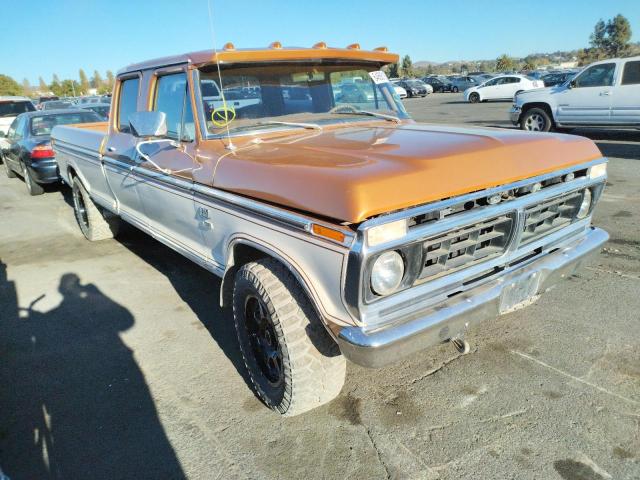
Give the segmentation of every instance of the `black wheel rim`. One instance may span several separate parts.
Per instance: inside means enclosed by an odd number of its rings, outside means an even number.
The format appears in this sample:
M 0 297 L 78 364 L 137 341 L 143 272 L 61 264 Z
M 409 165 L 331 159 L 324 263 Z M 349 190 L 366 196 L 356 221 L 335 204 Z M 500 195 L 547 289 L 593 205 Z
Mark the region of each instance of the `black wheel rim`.
M 73 196 L 76 215 L 77 220 L 80 225 L 84 228 L 88 228 L 88 217 L 83 197 L 78 188 L 73 188 Z
M 273 387 L 280 385 L 283 381 L 284 372 L 282 358 L 282 353 L 270 315 L 263 301 L 255 296 L 251 295 L 247 297 L 245 304 L 245 323 L 253 355 L 260 370 L 263 375 Z
M 28 190 L 31 191 L 32 187 L 31 182 L 32 181 L 26 165 L 23 165 L 23 174 L 24 180 Z

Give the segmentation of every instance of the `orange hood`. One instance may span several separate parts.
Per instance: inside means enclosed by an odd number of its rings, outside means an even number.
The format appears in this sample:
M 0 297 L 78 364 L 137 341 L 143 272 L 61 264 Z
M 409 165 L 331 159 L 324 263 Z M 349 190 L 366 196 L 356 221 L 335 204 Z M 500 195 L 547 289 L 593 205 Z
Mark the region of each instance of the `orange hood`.
M 579 164 L 600 157 L 601 153 L 591 140 L 578 136 L 537 133 L 485 128 L 471 128 L 415 124 L 385 125 L 334 128 L 268 139 L 259 144 L 241 148 L 222 159 L 217 167 L 214 182 L 216 187 L 273 203 L 341 221 L 357 223 L 376 215 L 519 180 Z

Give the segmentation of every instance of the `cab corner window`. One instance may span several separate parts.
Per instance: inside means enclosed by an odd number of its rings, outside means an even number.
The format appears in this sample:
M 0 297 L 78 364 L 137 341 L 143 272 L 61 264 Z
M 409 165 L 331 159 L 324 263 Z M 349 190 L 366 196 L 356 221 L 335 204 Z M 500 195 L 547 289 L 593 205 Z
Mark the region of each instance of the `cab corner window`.
M 640 84 L 640 61 L 628 61 L 625 65 L 621 85 L 627 85 Z
M 132 79 L 123 80 L 120 87 L 118 111 L 118 128 L 121 132 L 130 133 L 129 115 L 137 111 L 137 102 L 139 86 L 139 78 L 130 78 Z
M 182 141 L 192 141 L 195 137 L 195 128 L 191 106 L 190 98 L 187 94 L 187 81 L 185 73 L 178 73 L 174 74 L 170 74 L 159 77 L 156 83 L 156 89 L 154 105 L 154 110 L 164 112 L 166 116 L 167 128 L 167 137 Z

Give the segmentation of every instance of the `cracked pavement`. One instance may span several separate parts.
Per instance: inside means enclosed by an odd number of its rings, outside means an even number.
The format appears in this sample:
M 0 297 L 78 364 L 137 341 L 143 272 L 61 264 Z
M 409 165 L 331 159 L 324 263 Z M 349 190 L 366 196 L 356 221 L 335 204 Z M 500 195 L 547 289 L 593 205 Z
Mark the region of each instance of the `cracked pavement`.
M 342 395 L 325 407 L 298 417 L 283 420 L 262 406 L 247 385 L 229 314 L 218 308 L 219 280 L 145 235 L 129 228 L 119 239 L 91 244 L 83 239 L 75 224 L 67 191 L 52 188 L 44 196 L 29 198 L 21 179 L 0 178 L 0 259 L 6 266 L 6 280 L 0 288 L 0 469 L 13 480 L 59 478 L 318 479 L 322 478 L 413 479 L 640 479 L 640 132 L 575 131 L 593 138 L 610 160 L 609 181 L 593 222 L 609 231 L 611 239 L 600 256 L 584 270 L 525 309 L 482 323 L 467 334 L 473 351 L 460 357 L 450 345 L 438 346 L 385 369 L 369 370 L 350 364 Z M 508 103 L 460 104 L 461 95 L 439 94 L 405 101 L 408 109 L 418 121 L 508 127 Z

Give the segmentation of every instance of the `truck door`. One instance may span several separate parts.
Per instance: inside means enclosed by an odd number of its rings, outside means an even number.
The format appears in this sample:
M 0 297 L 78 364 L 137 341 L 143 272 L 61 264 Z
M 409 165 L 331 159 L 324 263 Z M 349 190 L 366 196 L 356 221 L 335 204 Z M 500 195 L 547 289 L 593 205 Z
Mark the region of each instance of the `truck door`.
M 137 186 L 149 224 L 154 232 L 168 242 L 176 245 L 182 250 L 202 257 L 203 238 L 201 231 L 202 222 L 197 213 L 193 198 L 193 170 L 198 167 L 195 161 L 195 126 L 187 80 L 185 71 L 166 73 L 159 71 L 152 96 L 152 110 L 165 112 L 167 124 L 167 138 L 178 144 L 177 148 L 168 142 L 161 142 L 139 146 L 152 162 L 140 159 L 135 171 L 141 181 Z
M 120 215 L 128 221 L 134 224 L 145 224 L 145 216 L 142 204 L 137 191 L 137 187 L 140 181 L 133 172 L 136 165 L 137 154 L 135 148 L 138 141 L 131 133 L 128 117 L 132 113 L 136 111 L 140 84 L 140 75 L 128 77 L 120 79 L 117 91 L 117 103 L 115 115 L 115 126 L 104 147 L 103 166 L 107 182 L 117 201 Z
M 622 75 L 620 81 L 616 82 L 611 97 L 612 106 L 611 111 L 612 119 L 612 123 L 622 125 L 640 125 L 640 60 L 634 60 L 625 62 L 622 69 Z
M 557 94 L 557 106 L 556 119 L 563 124 L 588 124 L 605 125 L 611 123 L 611 117 L 610 113 L 616 63 L 602 63 L 593 65 L 585 70 L 572 81 L 569 87 Z

